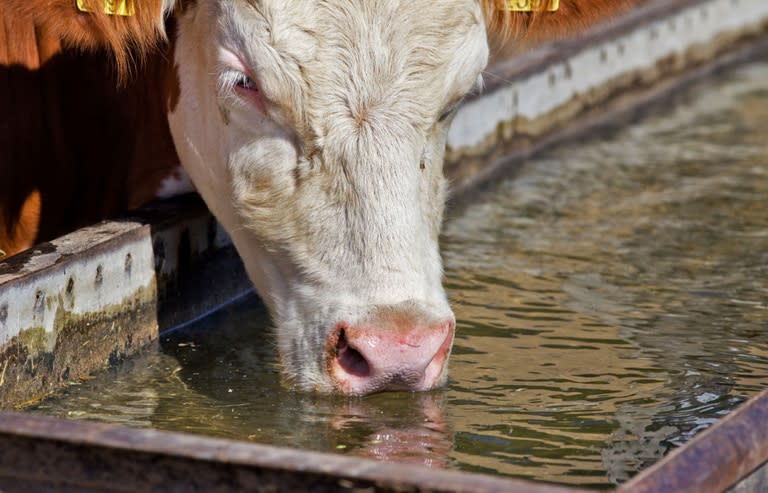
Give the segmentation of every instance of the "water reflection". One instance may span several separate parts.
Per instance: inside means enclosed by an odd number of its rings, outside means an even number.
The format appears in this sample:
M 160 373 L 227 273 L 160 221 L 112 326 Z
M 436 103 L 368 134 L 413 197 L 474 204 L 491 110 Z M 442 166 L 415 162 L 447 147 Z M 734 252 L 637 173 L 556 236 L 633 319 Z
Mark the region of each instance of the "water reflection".
M 455 306 L 464 323 L 462 333 L 468 349 L 488 355 L 454 359 L 454 375 L 468 376 L 465 386 L 451 388 L 458 402 L 493 375 L 488 398 L 519 405 L 523 412 L 504 414 L 505 429 L 498 420 L 455 427 L 475 442 L 475 454 L 485 456 L 483 467 L 541 479 L 575 482 L 621 481 L 698 432 L 768 382 L 767 338 L 768 202 L 768 127 L 768 66 L 759 64 L 741 69 L 678 97 L 675 105 L 655 109 L 636 124 L 596 141 L 560 148 L 524 168 L 516 178 L 496 188 L 485 201 L 462 207 L 448 223 L 443 246 Z M 544 438 L 517 451 L 521 428 Z M 530 418 L 537 413 L 554 416 L 550 421 Z M 476 467 L 478 457 L 467 455 L 462 459 Z M 487 361 L 483 372 L 475 369 L 479 359 Z M 515 464 L 530 454 L 534 463 Z M 576 447 L 570 455 L 563 448 L 568 442 Z M 493 440 L 498 450 L 485 446 Z
M 161 340 L 159 347 L 90 382 L 72 386 L 63 397 L 44 403 L 39 409 L 52 414 L 176 430 L 369 457 L 582 485 L 607 486 L 624 480 L 702 430 L 768 382 L 768 138 L 768 65 L 758 63 L 730 72 L 649 111 L 634 124 L 586 141 L 561 147 L 526 165 L 518 175 L 451 212 L 442 242 L 446 269 L 446 283 L 459 323 L 448 388 L 425 394 L 389 393 L 354 399 L 321 397 L 292 392 L 280 385 L 274 342 L 263 308 L 252 298 Z
M 250 298 L 214 314 L 203 322 L 163 337 L 158 345 L 87 382 L 70 386 L 61 396 L 37 406 L 39 410 L 72 418 L 102 421 L 126 425 L 166 429 L 346 454 L 434 467 L 449 467 L 454 435 L 444 417 L 445 393 L 390 393 L 351 399 L 319 396 L 288 391 L 281 385 L 273 336 L 264 328 L 270 325 L 264 308 L 256 298 Z

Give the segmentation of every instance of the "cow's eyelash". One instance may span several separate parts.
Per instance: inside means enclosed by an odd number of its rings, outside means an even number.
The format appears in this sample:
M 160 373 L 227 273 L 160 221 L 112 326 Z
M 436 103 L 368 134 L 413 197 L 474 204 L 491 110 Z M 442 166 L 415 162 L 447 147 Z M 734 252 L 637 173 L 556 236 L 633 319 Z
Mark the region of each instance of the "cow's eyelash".
M 263 114 L 268 114 L 268 109 L 267 100 L 264 95 L 256 78 L 247 72 L 236 67 L 226 66 L 219 71 L 218 82 L 218 97 L 233 107 L 254 108 Z
M 221 72 L 218 79 L 219 92 L 223 94 L 230 94 L 235 88 L 239 88 L 258 91 L 258 86 L 255 80 L 246 73 L 233 69 L 229 69 Z
M 256 86 L 255 81 L 250 77 L 244 73 L 240 73 L 236 78 L 234 84 L 237 87 L 250 90 L 259 90 Z

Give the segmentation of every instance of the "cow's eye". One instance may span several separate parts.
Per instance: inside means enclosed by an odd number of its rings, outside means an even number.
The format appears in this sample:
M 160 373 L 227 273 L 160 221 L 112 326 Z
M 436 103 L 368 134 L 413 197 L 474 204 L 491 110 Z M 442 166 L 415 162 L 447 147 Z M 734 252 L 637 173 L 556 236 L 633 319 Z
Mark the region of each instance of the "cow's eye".
M 255 79 L 243 71 L 230 69 L 222 73 L 219 83 L 221 93 L 226 97 L 234 92 L 241 100 L 250 102 L 255 105 L 258 110 L 265 114 L 267 109 L 264 96 Z
M 235 87 L 246 90 L 257 91 L 258 89 L 254 81 L 247 75 L 243 73 L 237 73 L 234 83 Z
M 245 71 L 226 68 L 228 69 L 222 71 L 219 77 L 219 90 L 225 93 L 231 90 L 253 92 L 259 92 L 259 87 L 255 79 L 249 75 Z

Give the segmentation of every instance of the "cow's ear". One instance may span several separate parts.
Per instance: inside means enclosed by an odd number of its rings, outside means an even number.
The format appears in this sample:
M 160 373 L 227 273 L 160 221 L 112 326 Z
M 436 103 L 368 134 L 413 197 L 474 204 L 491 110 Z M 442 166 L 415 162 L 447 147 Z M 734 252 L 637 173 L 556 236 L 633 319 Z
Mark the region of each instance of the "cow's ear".
M 129 72 L 132 65 L 143 57 L 165 39 L 164 18 L 174 7 L 176 0 L 2 0 L 5 8 L 2 15 L 10 15 L 21 20 L 32 20 L 38 33 L 48 39 L 58 39 L 65 46 L 88 50 L 105 49 L 113 53 L 118 72 L 122 78 Z
M 494 37 L 504 39 L 526 37 L 532 37 L 538 39 L 560 37 L 574 33 L 641 2 L 641 0 L 480 0 L 484 13 L 489 32 Z

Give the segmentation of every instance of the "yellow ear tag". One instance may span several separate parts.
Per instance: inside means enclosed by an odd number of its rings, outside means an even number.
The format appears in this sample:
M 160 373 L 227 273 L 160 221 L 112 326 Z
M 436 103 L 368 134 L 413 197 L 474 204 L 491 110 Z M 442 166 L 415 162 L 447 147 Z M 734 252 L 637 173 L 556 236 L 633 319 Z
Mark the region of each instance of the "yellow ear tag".
M 108 15 L 129 16 L 133 16 L 135 12 L 134 4 L 133 0 L 103 0 L 103 12 Z M 76 5 L 79 10 L 83 12 L 91 12 L 85 0 L 76 0 Z
M 553 12 L 559 10 L 559 0 L 497 0 L 497 9 L 516 12 L 528 12 L 545 11 Z

